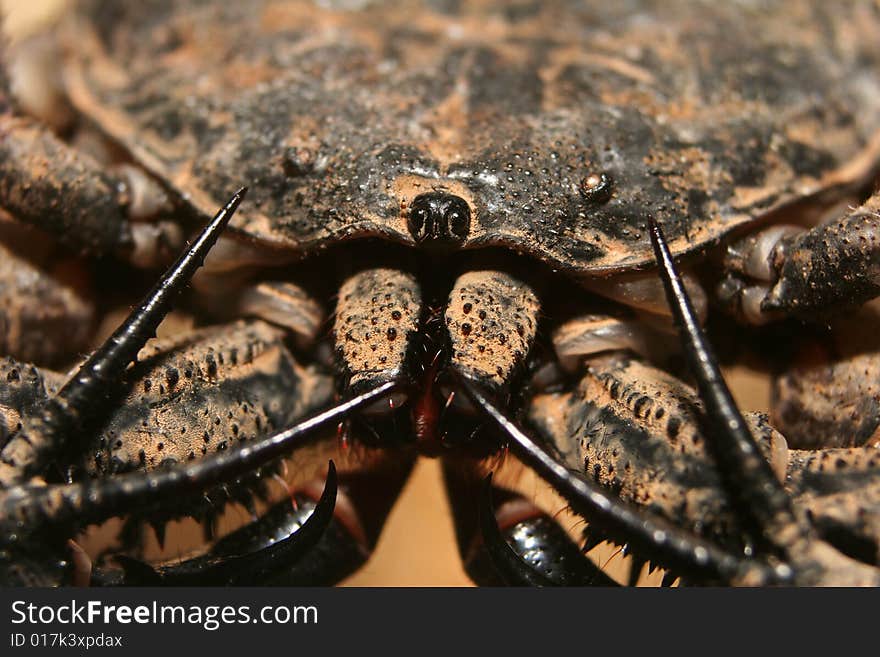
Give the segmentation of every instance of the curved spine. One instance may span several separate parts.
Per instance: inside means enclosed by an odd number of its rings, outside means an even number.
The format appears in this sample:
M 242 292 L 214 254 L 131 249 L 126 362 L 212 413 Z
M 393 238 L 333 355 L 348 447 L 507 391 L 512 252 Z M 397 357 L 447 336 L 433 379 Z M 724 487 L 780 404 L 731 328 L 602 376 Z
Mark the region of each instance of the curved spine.
M 124 585 L 201 586 L 219 586 L 252 585 L 263 582 L 262 578 L 281 568 L 292 566 L 307 554 L 319 541 L 332 521 L 337 497 L 338 481 L 335 465 L 331 459 L 322 494 L 313 511 L 299 529 L 282 540 L 250 553 L 222 556 L 211 554 L 156 568 L 128 558 L 117 556 L 117 560 L 125 571 Z

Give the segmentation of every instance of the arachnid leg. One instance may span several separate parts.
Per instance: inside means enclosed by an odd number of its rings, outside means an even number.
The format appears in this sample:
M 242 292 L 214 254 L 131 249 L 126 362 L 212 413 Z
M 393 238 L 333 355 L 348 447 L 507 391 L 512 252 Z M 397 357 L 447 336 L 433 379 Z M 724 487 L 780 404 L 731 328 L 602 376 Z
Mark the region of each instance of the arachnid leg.
M 107 479 L 70 484 L 43 485 L 38 483 L 15 486 L 0 492 L 0 581 L 11 583 L 54 581 L 62 575 L 65 564 L 60 558 L 51 559 L 53 553 L 60 553 L 61 546 L 54 546 L 49 537 L 74 533 L 76 529 L 125 513 L 132 508 L 155 508 L 183 495 L 197 495 L 210 488 L 261 467 L 288 453 L 320 442 L 322 431 L 349 417 L 352 413 L 378 401 L 392 392 L 396 384 L 390 382 L 313 416 L 282 432 L 236 449 L 209 455 L 186 466 L 144 473 L 130 473 Z M 33 551 L 44 557 L 33 562 L 24 556 Z
M 806 508 L 820 534 L 842 551 L 863 561 L 877 564 L 880 553 L 880 488 L 880 453 L 875 449 L 880 442 L 880 411 L 878 407 L 880 360 L 877 350 L 878 302 L 873 300 L 853 314 L 832 319 L 828 330 L 801 337 L 793 360 L 774 380 L 771 404 L 772 423 L 783 432 L 792 448 L 787 485 L 800 505 Z
M 110 253 L 133 248 L 134 242 L 126 211 L 125 187 L 121 179 L 111 175 L 90 158 L 76 152 L 47 130 L 30 120 L 8 114 L 0 114 L 0 204 L 18 220 L 37 226 L 51 235 L 62 237 L 72 248 L 91 253 Z
M 306 349 L 313 345 L 325 320 L 325 313 L 322 305 L 305 286 L 293 281 L 262 280 L 258 277 L 261 270 L 268 266 L 288 265 L 292 257 L 286 252 L 240 241 L 225 235 L 218 242 L 193 280 L 193 285 L 197 292 L 196 303 L 216 318 L 230 320 L 242 317 L 256 317 L 288 329 L 295 338 L 298 347 Z M 299 263 L 298 268 L 298 280 L 317 279 Z
M 216 318 L 231 320 L 242 317 L 255 317 L 287 329 L 290 333 L 299 349 L 308 349 L 314 345 L 324 324 L 326 315 L 320 303 L 316 300 L 302 287 L 292 282 L 265 281 L 240 287 L 233 283 L 229 285 L 222 281 L 212 280 L 211 292 L 199 288 L 199 305 L 206 308 Z
M 718 294 L 723 303 L 751 323 L 760 324 L 782 316 L 793 316 L 806 319 L 827 319 L 842 308 L 854 308 L 880 294 L 880 191 L 859 207 L 850 209 L 845 216 L 806 231 L 791 227 L 779 226 L 770 228 L 729 247 L 725 265 L 732 273 L 720 284 Z
M 566 371 L 575 372 L 581 367 L 584 358 L 603 352 L 628 350 L 655 361 L 665 361 L 670 354 L 677 353 L 679 348 L 677 338 L 670 332 L 671 326 L 658 327 L 651 324 L 646 317 L 640 318 L 624 313 L 614 316 L 605 314 L 591 313 L 577 316 L 563 323 L 554 330 L 552 337 L 553 347 L 560 366 Z
M 524 282 L 506 273 L 498 271 L 477 271 L 464 274 L 457 279 L 449 296 L 445 319 L 452 347 L 451 366 L 460 376 L 477 381 L 499 395 L 507 394 L 512 384 L 522 372 L 526 357 L 533 343 L 537 330 L 540 302 L 534 290 Z
M 175 222 L 163 220 L 172 210 L 168 196 L 160 184 L 110 142 L 76 120 L 61 89 L 57 59 L 61 53 L 47 51 L 45 40 L 38 38 L 8 48 L 4 68 L 9 75 L 0 77 L 0 205 L 18 221 L 36 226 L 76 251 L 92 254 L 114 253 L 125 257 L 135 265 L 149 267 L 165 261 L 182 246 L 183 234 Z
M 706 444 L 707 439 L 701 420 L 701 404 L 690 386 L 624 352 L 589 359 L 581 382 L 571 391 L 542 393 L 532 398 L 529 409 L 530 422 L 540 436 L 556 447 L 569 467 L 585 473 L 626 501 L 662 516 L 671 522 L 740 554 L 755 548 L 728 500 Z M 778 480 L 783 481 L 795 504 L 807 511 L 821 538 L 845 554 L 870 564 L 877 564 L 880 536 L 876 522 L 880 484 L 880 455 L 856 449 L 790 450 L 781 434 L 772 427 L 763 414 L 745 413 L 745 421 Z M 601 530 L 590 528 L 590 541 L 603 537 Z
M 807 449 L 838 447 L 880 447 L 880 354 L 877 349 L 877 330 L 880 325 L 880 303 L 873 301 L 852 314 L 835 318 L 829 322 L 828 330 L 811 332 L 796 339 L 793 358 L 773 380 L 771 412 L 774 425 L 782 431 L 792 447 Z
M 68 145 L 43 127 L 26 118 L 0 112 L 0 205 L 17 220 L 37 227 L 76 251 L 93 254 L 113 253 L 127 258 L 134 264 L 148 267 L 164 261 L 182 245 L 182 233 L 177 226 L 166 221 L 153 221 L 154 217 L 163 217 L 164 204 L 149 200 L 165 194 L 144 172 L 131 166 L 109 169 Z
M 695 576 L 703 581 L 726 582 L 748 581 L 754 584 L 765 584 L 785 580 L 788 571 L 777 571 L 760 564 L 753 564 L 665 521 L 621 500 L 613 493 L 592 482 L 563 465 L 562 457 L 536 443 L 509 418 L 473 383 L 462 378 L 461 385 L 465 392 L 481 410 L 490 422 L 506 439 L 512 452 L 546 481 L 569 503 L 573 511 L 601 528 L 612 540 L 632 546 L 635 552 L 650 555 L 656 562 L 681 574 Z
M 32 250 L 28 254 L 27 243 L 33 231 L 17 231 L 13 238 L 7 234 L 12 226 L 0 217 L 0 353 L 25 361 L 47 366 L 59 366 L 87 348 L 92 334 L 95 311 L 85 272 L 70 259 L 59 261 Z
M 346 279 L 342 284 L 339 291 L 334 328 L 336 354 L 343 373 L 342 388 L 356 392 L 390 381 L 402 381 L 407 375 L 407 358 L 411 350 L 414 337 L 418 330 L 422 305 L 421 289 L 415 277 L 408 273 L 392 269 L 366 269 Z
M 393 449 L 406 445 L 412 446 L 414 437 L 408 432 L 409 394 L 413 377 L 412 360 L 423 308 L 421 287 L 415 276 L 408 272 L 387 268 L 367 268 L 346 278 L 339 288 L 333 328 L 334 349 L 338 373 L 337 388 L 346 396 L 389 383 L 398 384 L 397 390 L 379 404 L 368 409 L 367 418 L 363 421 L 348 423 L 340 427 L 343 444 L 348 444 L 352 435 L 361 443 L 373 447 Z
M 139 354 L 139 362 L 129 369 L 116 397 L 115 410 L 89 426 L 91 439 L 86 448 L 87 461 L 78 465 L 91 477 L 105 477 L 131 471 L 151 471 L 190 463 L 211 453 L 227 450 L 282 430 L 333 401 L 333 380 L 314 365 L 300 365 L 286 346 L 284 331 L 260 321 L 242 322 L 199 329 L 171 339 L 151 341 Z M 200 499 L 172 502 L 146 516 L 134 509 L 127 519 L 126 529 L 135 530 L 146 520 L 161 538 L 167 521 L 183 516 L 199 518 L 207 539 L 213 536 L 215 521 L 231 500 L 253 509 L 253 496 L 265 497 L 267 480 L 278 468 L 272 467 L 247 474 L 214 490 L 208 490 Z M 300 468 L 295 484 L 316 475 L 307 468 Z M 137 532 L 128 531 L 129 539 Z M 123 537 L 124 546 L 131 542 Z
M 761 455 L 756 442 L 729 391 L 716 360 L 699 324 L 681 280 L 678 275 L 660 226 L 655 221 L 649 221 L 649 231 L 669 303 L 681 334 L 683 350 L 690 370 L 696 381 L 704 408 L 707 440 L 728 497 L 740 520 L 750 526 L 754 536 L 763 542 L 767 550 L 762 556 L 770 563 L 783 559 L 774 569 L 799 584 L 846 583 L 852 585 L 878 585 L 880 578 L 876 570 L 853 561 L 820 539 L 805 514 L 793 504 L 791 497 L 774 475 L 771 467 Z M 759 546 L 759 554 L 765 551 Z
M 64 382 L 63 375 L 9 358 L 2 358 L 0 362 L 0 450 L 22 429 L 24 419 L 33 416 L 54 395 Z
M 747 546 L 748 536 L 726 498 L 724 489 L 706 446 L 706 437 L 701 422 L 700 403 L 694 390 L 670 375 L 641 361 L 625 351 L 587 359 L 581 380 L 571 391 L 539 393 L 530 400 L 527 417 L 537 433 L 556 449 L 569 467 L 588 476 L 626 501 L 657 514 L 679 527 L 693 532 L 734 552 L 742 553 Z M 784 439 L 770 428 L 763 416 L 749 414 L 746 421 L 759 440 L 762 455 L 770 460 L 776 473 L 784 476 L 788 456 Z M 591 533 L 601 539 L 601 530 L 590 528 Z
M 68 436 L 97 413 L 110 396 L 114 385 L 148 339 L 154 336 L 158 326 L 170 309 L 173 302 L 190 280 L 240 204 L 246 192 L 244 188 L 237 192 L 217 214 L 192 244 L 167 271 L 139 305 L 104 343 L 81 365 L 73 376 L 30 422 L 0 451 L 0 484 L 7 486 L 41 474 L 50 459 L 74 454 L 82 447 Z

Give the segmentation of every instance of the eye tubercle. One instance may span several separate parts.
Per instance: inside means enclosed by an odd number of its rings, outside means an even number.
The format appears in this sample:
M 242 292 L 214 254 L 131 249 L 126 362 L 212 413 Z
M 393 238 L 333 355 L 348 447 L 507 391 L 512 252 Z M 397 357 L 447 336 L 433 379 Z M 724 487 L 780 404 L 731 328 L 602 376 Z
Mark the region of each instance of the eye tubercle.
M 466 240 L 470 231 L 471 215 L 470 207 L 465 200 L 456 195 L 440 191 L 435 191 L 419 195 L 412 202 L 407 223 L 409 232 L 418 244 L 433 248 L 456 248 Z

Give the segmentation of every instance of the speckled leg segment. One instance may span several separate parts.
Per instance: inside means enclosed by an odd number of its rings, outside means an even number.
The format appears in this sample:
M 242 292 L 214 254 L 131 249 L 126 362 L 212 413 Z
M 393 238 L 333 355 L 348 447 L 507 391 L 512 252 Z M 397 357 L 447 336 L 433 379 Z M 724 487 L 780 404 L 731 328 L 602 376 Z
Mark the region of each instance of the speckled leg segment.
M 727 267 L 753 281 L 749 283 L 735 273 L 724 280 L 719 289 L 719 295 L 723 302 L 751 323 L 763 323 L 776 317 L 790 315 L 806 319 L 827 319 L 841 309 L 855 308 L 880 294 L 880 193 L 876 193 L 861 206 L 852 209 L 844 216 L 805 232 L 783 227 L 774 227 L 732 246 L 727 256 Z
M 142 169 L 128 163 L 110 167 L 62 140 L 43 125 L 27 117 L 18 116 L 9 111 L 0 111 L 0 206 L 19 221 L 35 226 L 59 243 L 78 253 L 94 255 L 113 254 L 125 258 L 136 266 L 151 267 L 167 262 L 183 243 L 183 232 L 175 222 L 166 220 L 172 208 L 164 189 Z
M 111 175 L 88 157 L 77 153 L 47 130 L 28 119 L 0 113 L 0 205 L 21 221 L 35 225 L 80 251 L 99 254 L 133 249 L 134 243 L 127 215 L 125 189 L 122 179 Z
M 563 455 L 568 466 L 585 473 L 626 500 L 662 516 L 677 525 L 734 549 L 740 549 L 743 529 L 729 505 L 711 456 L 706 450 L 704 430 L 700 425 L 700 404 L 694 390 L 668 374 L 627 355 L 619 354 L 591 359 L 581 381 L 571 392 L 541 394 L 532 399 L 527 412 L 531 425 Z M 774 465 L 774 470 L 784 472 L 787 460 L 783 440 L 768 424 L 765 416 L 755 415 L 747 418 L 765 454 Z
M 873 300 L 854 313 L 834 318 L 829 323 L 830 330 L 800 337 L 792 359 L 774 379 L 772 393 L 772 417 L 774 425 L 783 432 L 791 446 L 804 449 L 839 447 L 877 447 L 880 443 L 880 356 L 877 339 L 880 322 L 880 303 Z

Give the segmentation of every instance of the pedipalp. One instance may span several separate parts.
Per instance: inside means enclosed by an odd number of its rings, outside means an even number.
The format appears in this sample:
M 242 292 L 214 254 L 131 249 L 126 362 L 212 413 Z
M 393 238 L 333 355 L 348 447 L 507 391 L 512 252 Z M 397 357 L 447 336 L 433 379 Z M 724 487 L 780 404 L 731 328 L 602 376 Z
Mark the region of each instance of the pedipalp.
M 173 301 L 188 283 L 244 198 L 247 188 L 241 188 L 221 209 L 193 243 L 163 275 L 137 308 L 133 310 L 122 324 L 78 369 L 76 373 L 17 436 L 3 448 L 0 483 L 9 486 L 39 473 L 44 468 L 52 450 L 68 450 L 68 455 L 79 446 L 70 444 L 70 440 L 60 445 L 54 443 L 55 436 L 68 434 L 95 412 L 109 395 L 109 389 L 133 360 L 149 338 L 153 337 L 158 326 L 170 309 Z
M 653 559 L 678 573 L 695 576 L 712 581 L 731 582 L 743 577 L 758 583 L 784 582 L 784 574 L 768 567 L 752 566 L 742 558 L 719 549 L 715 545 L 685 532 L 661 519 L 643 512 L 623 502 L 612 493 L 589 481 L 572 473 L 547 451 L 530 438 L 508 418 L 472 383 L 462 379 L 460 384 L 466 393 L 480 408 L 493 425 L 502 432 L 514 454 L 533 469 L 567 501 L 575 512 L 601 527 L 611 538 L 630 545 L 637 551 L 652 555 Z
M 246 552 L 231 552 L 237 542 L 243 542 L 244 535 L 252 531 L 252 524 L 226 536 L 205 555 L 157 567 L 122 556 L 115 557 L 123 570 L 122 582 L 113 581 L 113 585 L 160 586 L 224 586 L 266 584 L 281 571 L 290 569 L 316 546 L 333 520 L 338 486 L 336 468 L 331 459 L 322 495 L 297 529 L 278 541 L 270 542 L 257 550 Z M 290 508 L 291 500 L 282 502 Z

